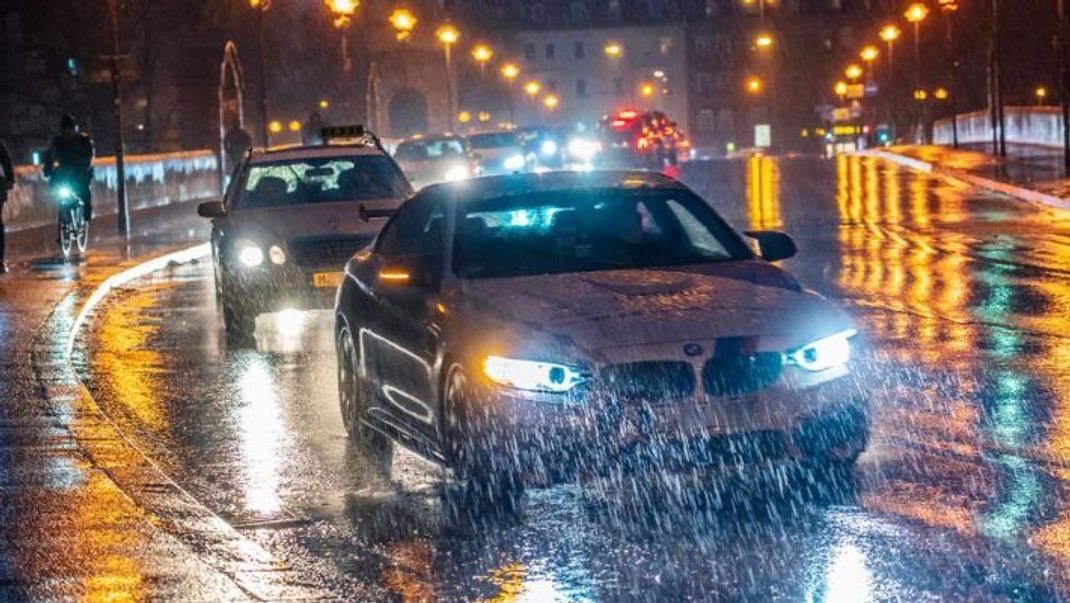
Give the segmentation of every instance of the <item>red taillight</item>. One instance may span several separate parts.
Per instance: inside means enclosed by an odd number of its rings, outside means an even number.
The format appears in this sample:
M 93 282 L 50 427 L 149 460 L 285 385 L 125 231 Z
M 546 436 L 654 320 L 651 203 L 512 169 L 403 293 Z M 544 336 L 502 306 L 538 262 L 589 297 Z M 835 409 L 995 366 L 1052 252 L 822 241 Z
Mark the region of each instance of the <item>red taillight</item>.
M 637 111 L 628 110 L 622 111 L 618 113 L 618 119 L 628 120 L 635 119 L 638 115 Z
M 611 126 L 615 128 L 623 128 L 627 126 L 628 122 L 622 119 L 618 119 L 611 122 Z

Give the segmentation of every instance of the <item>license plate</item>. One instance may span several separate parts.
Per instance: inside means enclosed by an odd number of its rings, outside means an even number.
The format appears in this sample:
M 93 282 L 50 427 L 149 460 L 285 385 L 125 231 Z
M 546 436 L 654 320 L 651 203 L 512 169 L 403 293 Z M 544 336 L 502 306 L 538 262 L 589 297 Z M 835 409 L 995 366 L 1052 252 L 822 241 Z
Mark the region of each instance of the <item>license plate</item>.
M 344 276 L 342 272 L 328 272 L 324 273 L 313 273 L 313 284 L 315 288 L 336 288 L 341 284 Z

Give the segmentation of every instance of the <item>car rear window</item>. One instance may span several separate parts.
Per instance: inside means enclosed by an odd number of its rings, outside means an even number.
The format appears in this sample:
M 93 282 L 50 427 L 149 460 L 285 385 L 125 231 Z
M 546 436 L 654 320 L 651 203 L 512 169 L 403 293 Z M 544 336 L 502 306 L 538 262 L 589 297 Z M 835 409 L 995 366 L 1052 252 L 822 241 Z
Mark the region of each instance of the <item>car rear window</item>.
M 246 170 L 236 208 L 245 209 L 323 203 L 398 198 L 411 195 L 411 186 L 392 160 L 381 155 L 311 158 L 253 164 Z
M 476 149 L 485 149 L 515 146 L 520 146 L 519 140 L 516 134 L 511 132 L 502 132 L 500 133 L 494 133 L 480 134 L 469 136 L 468 139 L 471 146 Z
M 686 191 L 634 191 L 612 189 L 597 191 L 544 193 L 506 197 L 476 202 L 459 208 L 454 247 L 453 271 L 461 278 L 476 279 L 540 274 L 665 267 L 754 257 L 747 246 L 703 200 Z
M 465 150 L 461 141 L 457 139 L 440 139 L 436 140 L 411 141 L 399 145 L 395 154 L 395 158 L 401 161 L 420 161 L 455 158 L 461 158 L 465 156 Z

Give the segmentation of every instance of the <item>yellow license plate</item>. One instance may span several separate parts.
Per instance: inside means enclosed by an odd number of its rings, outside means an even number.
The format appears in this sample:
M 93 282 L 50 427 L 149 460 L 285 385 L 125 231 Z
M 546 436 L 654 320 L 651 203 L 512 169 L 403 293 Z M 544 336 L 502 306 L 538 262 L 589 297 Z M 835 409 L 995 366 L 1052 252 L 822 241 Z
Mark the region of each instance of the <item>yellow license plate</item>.
M 315 288 L 336 288 L 341 284 L 344 276 L 342 272 L 329 272 L 325 273 L 313 273 L 313 284 Z

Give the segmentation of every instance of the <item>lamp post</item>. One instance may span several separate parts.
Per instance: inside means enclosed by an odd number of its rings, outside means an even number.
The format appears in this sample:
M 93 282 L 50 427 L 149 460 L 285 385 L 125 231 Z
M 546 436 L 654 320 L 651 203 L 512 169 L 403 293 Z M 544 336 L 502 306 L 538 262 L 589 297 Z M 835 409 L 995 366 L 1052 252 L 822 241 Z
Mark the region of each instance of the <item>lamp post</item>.
M 111 31 L 112 51 L 110 58 L 111 76 L 113 95 L 113 105 L 115 128 L 115 142 L 117 209 L 117 230 L 120 235 L 128 235 L 130 228 L 130 217 L 125 188 L 125 156 L 123 129 L 121 81 L 121 63 L 117 0 L 108 0 L 108 18 Z
M 487 44 L 479 44 L 473 48 L 471 55 L 476 62 L 480 65 L 481 77 L 485 77 L 485 68 L 487 63 L 493 58 L 494 54 L 493 50 Z
M 949 92 L 951 115 L 952 137 L 952 146 L 956 149 L 960 148 L 957 123 L 957 70 L 958 66 L 957 49 L 954 33 L 954 23 L 953 14 L 959 9 L 958 0 L 939 0 L 939 7 L 945 18 L 945 26 L 946 34 L 945 43 L 950 65 L 949 84 Z
M 266 147 L 270 145 L 270 135 L 268 129 L 268 112 L 266 70 L 266 51 L 264 33 L 264 16 L 270 5 L 270 0 L 249 0 L 250 7 L 256 11 L 256 18 L 258 49 L 258 78 L 259 94 L 258 101 L 260 116 L 260 131 L 262 144 Z
M 993 152 L 1001 157 L 1006 157 L 1006 143 L 1004 127 L 1003 90 L 1001 56 L 1001 23 L 1000 4 L 999 0 L 991 0 L 990 9 L 990 30 L 989 65 L 989 92 L 993 141 Z
M 348 48 L 348 31 L 353 17 L 359 6 L 359 0 L 324 0 L 332 13 L 334 27 L 340 31 L 341 39 L 341 61 L 342 81 L 347 82 L 352 67 Z M 343 106 L 348 107 L 349 103 L 349 94 L 342 93 Z
M 924 4 L 919 2 L 910 5 L 904 14 L 907 21 L 913 24 L 914 34 L 914 91 L 921 90 L 920 28 L 921 22 L 925 20 L 929 13 L 928 7 Z M 919 125 L 923 126 L 920 113 L 916 109 L 915 114 L 915 129 Z
M 881 28 L 879 35 L 882 41 L 886 43 L 888 51 L 887 71 L 886 82 L 888 89 L 888 94 L 884 96 L 887 114 L 888 126 L 890 130 L 890 137 L 894 141 L 896 137 L 894 118 L 893 114 L 894 96 L 894 45 L 901 35 L 901 30 L 896 24 L 887 24 Z
M 515 107 L 513 93 L 511 86 L 520 74 L 520 70 L 519 66 L 512 62 L 507 62 L 501 66 L 500 71 L 501 76 L 505 79 L 510 86 L 507 91 L 510 117 L 510 124 L 515 126 Z
M 436 31 L 436 38 L 443 45 L 447 84 L 447 101 L 448 123 L 450 131 L 454 130 L 455 123 L 454 120 L 455 111 L 454 92 L 454 82 L 451 55 L 452 47 L 460 38 L 460 32 L 452 25 L 447 23 L 440 26 Z
M 401 58 L 402 60 L 402 79 L 406 89 L 408 86 L 407 51 L 407 43 L 410 39 L 417 23 L 417 19 L 411 11 L 405 8 L 395 8 L 387 19 L 395 31 L 395 36 L 397 40 L 402 46 Z
M 1066 0 L 1058 0 L 1058 32 L 1056 48 L 1058 53 L 1059 73 L 1059 82 L 1058 87 L 1061 107 L 1064 155 L 1064 168 L 1070 175 L 1070 59 L 1067 55 L 1068 51 L 1068 36 L 1070 32 L 1068 25 L 1069 15 L 1066 6 Z
M 879 49 L 875 46 L 869 45 L 864 47 L 860 53 L 860 58 L 866 63 L 869 73 L 869 78 L 874 78 L 873 62 L 879 57 Z

